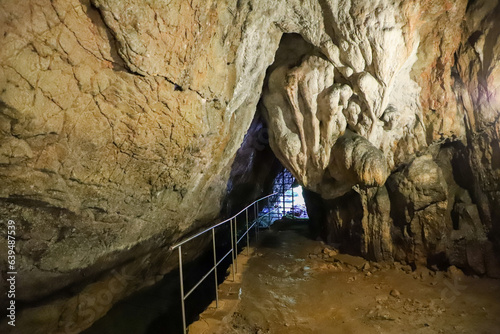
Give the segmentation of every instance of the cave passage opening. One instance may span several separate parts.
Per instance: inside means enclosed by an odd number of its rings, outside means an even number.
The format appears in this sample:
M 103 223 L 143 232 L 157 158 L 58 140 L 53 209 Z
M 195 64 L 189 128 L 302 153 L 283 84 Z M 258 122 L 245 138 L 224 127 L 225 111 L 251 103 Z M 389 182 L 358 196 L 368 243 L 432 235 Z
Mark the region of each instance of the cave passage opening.
M 290 172 L 285 168 L 280 172 L 273 181 L 272 192 L 276 194 L 270 197 L 266 205 L 260 210 L 258 218 L 259 220 L 259 228 L 268 228 L 276 221 L 282 219 L 290 219 L 307 221 L 309 219 L 303 194 L 302 187 Z

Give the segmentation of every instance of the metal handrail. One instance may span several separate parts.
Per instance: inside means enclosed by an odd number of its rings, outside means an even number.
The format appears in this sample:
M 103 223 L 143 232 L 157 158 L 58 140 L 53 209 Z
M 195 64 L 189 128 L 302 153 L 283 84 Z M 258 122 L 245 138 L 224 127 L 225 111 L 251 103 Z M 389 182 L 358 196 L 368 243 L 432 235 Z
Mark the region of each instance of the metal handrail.
M 249 205 L 233 216 L 211 227 L 210 227 L 203 231 L 186 239 L 179 243 L 170 247 L 171 251 L 182 245 L 203 234 L 208 231 L 217 227 L 235 218 L 251 206 L 260 201 L 267 198 L 277 194 L 279 193 L 274 193 L 269 195 L 268 195 L 257 200 L 253 202 Z
M 218 293 L 217 266 L 230 254 L 232 254 L 232 267 L 233 281 L 235 281 L 235 272 L 237 272 L 237 250 L 238 244 L 246 235 L 247 243 L 247 253 L 248 255 L 249 243 L 249 230 L 256 226 L 256 233 L 258 233 L 258 215 L 259 211 L 258 206 L 259 202 L 267 198 L 277 194 L 276 192 L 256 200 L 250 204 L 233 216 L 196 234 L 170 247 L 171 250 L 178 249 L 179 261 L 179 270 L 181 297 L 182 316 L 183 324 L 183 330 L 184 334 L 187 333 L 185 309 L 185 301 L 198 286 L 214 271 L 215 283 L 216 307 L 218 307 Z M 214 264 L 211 268 L 195 285 L 186 295 L 184 290 L 182 252 L 182 245 L 209 231 L 212 231 L 212 236 L 213 256 Z M 215 228 L 228 222 L 230 223 L 231 250 L 230 250 L 217 262 L 215 232 Z M 237 217 L 245 211 L 246 216 L 246 230 L 238 240 L 237 231 Z M 248 213 L 248 209 L 252 206 L 254 206 L 254 215 L 255 221 L 249 228 Z M 270 214 L 269 212 L 262 216 Z M 234 229 L 233 226 L 233 219 L 234 221 Z

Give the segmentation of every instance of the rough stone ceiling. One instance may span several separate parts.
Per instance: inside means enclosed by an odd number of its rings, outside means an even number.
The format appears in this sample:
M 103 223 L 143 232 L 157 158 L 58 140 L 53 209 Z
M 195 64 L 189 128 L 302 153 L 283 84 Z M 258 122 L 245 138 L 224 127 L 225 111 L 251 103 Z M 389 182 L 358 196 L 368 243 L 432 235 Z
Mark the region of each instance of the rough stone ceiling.
M 438 252 L 475 254 L 484 259 L 500 241 L 500 19 L 498 1 L 403 1 L 323 0 L 241 1 L 38 0 L 22 1 L 1 1 L 0 7 L 0 217 L 19 221 L 20 300 L 29 305 L 49 296 L 58 302 L 44 307 L 54 315 L 39 330 L 54 331 L 70 321 L 81 328 L 90 325 L 77 317 L 78 296 L 99 292 L 98 286 L 113 279 L 112 268 L 128 268 L 136 279 L 130 287 L 115 296 L 116 300 L 155 281 L 172 267 L 167 246 L 192 230 L 212 222 L 219 214 L 234 157 L 253 119 L 260 99 L 269 125 L 270 143 L 277 157 L 308 188 L 331 200 L 356 188 L 363 211 L 363 253 L 398 258 L 409 255 L 422 261 Z M 460 212 L 458 220 L 473 231 L 452 239 L 452 212 Z M 467 177 L 456 183 L 450 161 L 460 161 Z M 390 214 L 396 203 L 404 203 L 398 221 Z M 69 286 L 80 286 L 71 296 L 59 293 Z M 407 244 L 400 248 L 392 239 L 403 235 Z M 417 177 L 432 172 L 439 178 Z M 24 316 L 29 317 L 33 309 L 27 306 Z M 95 317 L 108 311 L 104 307 Z M 279 56 L 282 49 L 289 57 Z

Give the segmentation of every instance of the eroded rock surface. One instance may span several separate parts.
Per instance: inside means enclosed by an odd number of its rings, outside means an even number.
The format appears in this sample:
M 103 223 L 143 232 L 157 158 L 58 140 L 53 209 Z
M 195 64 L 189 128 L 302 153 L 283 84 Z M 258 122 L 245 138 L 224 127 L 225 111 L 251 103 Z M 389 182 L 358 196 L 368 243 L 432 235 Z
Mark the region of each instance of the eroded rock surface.
M 5 1 L 1 3 L 0 100 L 0 215 L 3 222 L 12 218 L 18 225 L 18 302 L 28 306 L 18 310 L 18 325 L 14 330 L 20 333 L 80 331 L 102 316 L 117 301 L 139 288 L 158 281 L 175 261 L 167 247 L 192 230 L 213 222 L 220 212 L 233 158 L 253 117 L 267 67 L 271 63 L 281 32 L 262 13 L 254 15 L 249 4 L 215 2 L 61 1 Z M 102 303 L 89 306 L 86 299 L 98 300 L 105 282 L 115 280 L 111 270 L 126 268 L 127 288 L 119 289 Z M 48 297 L 56 301 L 33 309 L 28 305 Z M 6 259 L 6 248 L 2 247 L 1 258 Z M 44 313 L 43 320 L 32 318 Z
M 349 190 L 354 184 L 383 185 L 389 173 L 386 167 L 393 168 L 415 150 L 425 146 L 425 127 L 422 121 L 422 111 L 419 107 L 419 85 L 409 76 L 417 58 L 418 40 L 418 29 L 408 29 L 416 13 L 403 5 L 388 3 L 367 4 L 361 1 L 339 3 L 323 4 L 322 9 L 326 33 L 318 44 L 293 50 L 300 58 L 278 56 L 269 74 L 268 83 L 263 95 L 269 121 L 272 147 L 305 186 L 327 198 L 334 198 Z M 278 52 L 288 53 L 290 48 L 287 44 L 303 44 L 296 37 L 283 39 Z M 351 170 L 353 175 L 346 177 L 346 170 Z M 353 135 L 367 140 L 353 140 Z M 357 149 L 350 148 L 349 140 Z M 337 145 L 338 138 L 345 138 Z M 400 149 L 406 149 L 402 155 Z M 352 159 L 344 157 L 352 155 Z
M 403 259 L 417 264 L 452 263 L 471 272 L 494 275 L 500 235 L 500 75 L 499 1 L 388 1 L 368 2 L 360 0 L 202 1 L 31 0 L 22 2 L 4 1 L 0 4 L 0 220 L 14 219 L 18 227 L 18 300 L 25 306 L 18 311 L 19 333 L 79 332 L 107 312 L 114 303 L 136 290 L 159 280 L 176 262 L 168 247 L 190 232 L 214 221 L 220 213 L 233 161 L 258 108 L 266 115 L 270 145 L 279 160 L 310 190 L 316 192 L 320 231 L 328 239 L 340 241 L 355 240 L 352 250 L 379 260 Z M 98 306 L 88 306 L 117 282 L 116 271 L 129 281 Z M 6 260 L 4 247 L 0 254 Z
M 308 189 L 318 193 L 322 198 L 309 194 L 310 215 L 315 222 L 312 227 L 329 242 L 344 243 L 345 249 L 379 260 L 404 260 L 417 265 L 457 265 L 471 272 L 498 276 L 498 261 L 492 260 L 499 251 L 498 217 L 498 170 L 496 166 L 500 105 L 498 99 L 498 19 L 500 15 L 498 2 L 420 2 L 416 7 L 403 3 L 340 2 L 322 6 L 323 14 L 330 18 L 324 25 L 330 39 L 295 50 L 297 57 L 280 57 L 280 52 L 290 53 L 290 43 L 312 44 L 283 37 L 274 63 L 270 68 L 263 96 L 265 111 L 269 121 L 271 145 L 280 159 Z M 327 22 L 335 22 L 328 29 Z

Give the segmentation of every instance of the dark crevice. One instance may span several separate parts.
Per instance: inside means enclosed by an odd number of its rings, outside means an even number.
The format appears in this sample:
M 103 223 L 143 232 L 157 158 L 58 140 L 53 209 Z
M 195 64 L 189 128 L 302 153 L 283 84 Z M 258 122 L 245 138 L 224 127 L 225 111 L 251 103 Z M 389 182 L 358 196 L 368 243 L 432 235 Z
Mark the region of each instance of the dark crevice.
M 18 196 L 13 195 L 8 198 L 0 198 L 0 201 L 10 203 L 21 206 L 27 208 L 31 208 L 43 210 L 47 211 L 53 214 L 59 214 L 63 212 L 69 214 L 74 215 L 74 213 L 64 208 L 59 208 L 45 201 L 44 201 Z
M 111 28 L 107 25 L 101 12 L 99 8 L 91 1 L 88 6 L 87 14 L 89 18 L 96 28 L 103 27 L 107 38 L 109 42 L 110 50 L 110 54 L 112 59 L 113 71 L 119 71 L 136 74 L 126 67 L 126 62 L 121 57 L 118 51 L 118 41 Z
M 222 215 L 228 217 L 237 212 L 254 200 L 260 197 L 271 193 L 273 181 L 283 167 L 272 151 L 269 145 L 269 136 L 267 124 L 261 114 L 257 111 L 246 134 L 233 162 L 231 169 L 231 173 L 228 181 L 226 195 L 222 206 L 223 210 Z
M 452 226 L 454 230 L 458 230 L 460 229 L 459 218 L 459 212 L 454 208 L 451 212 L 451 214 Z
M 468 42 L 471 46 L 475 46 L 474 45 L 478 40 L 483 33 L 484 32 L 479 31 L 475 31 L 475 32 L 471 34 L 472 35 L 468 38 Z
M 431 268 L 443 271 L 447 269 L 450 265 L 448 257 L 446 253 L 444 252 L 440 252 L 432 255 L 427 258 L 427 265 L 430 269 Z
M 324 57 L 319 49 L 318 49 L 313 45 L 305 40 L 300 34 L 292 33 L 283 34 L 277 51 L 276 52 L 273 64 L 269 66 L 266 72 L 266 77 L 264 87 L 267 84 L 270 74 L 277 68 L 281 66 L 288 66 L 288 68 L 292 68 L 298 66 L 302 63 L 304 56 L 313 54 Z
M 472 6 L 476 3 L 477 3 L 477 0 L 469 0 L 467 3 L 466 9 L 466 13 L 468 13 Z
M 474 178 L 472 169 L 469 162 L 469 156 L 467 148 L 461 141 L 457 141 L 447 145 L 454 147 L 453 154 L 451 162 L 453 178 L 456 183 L 462 188 L 468 190 L 471 195 L 473 194 L 474 182 Z
M 324 240 L 327 244 L 333 244 L 338 246 L 341 252 L 362 256 L 361 252 L 364 232 L 362 227 L 363 211 L 363 207 L 361 197 L 357 192 L 351 191 L 342 196 L 332 200 L 325 200 L 318 194 L 304 188 L 303 192 L 307 210 L 310 221 L 310 232 L 312 237 Z M 332 215 L 331 212 L 337 212 L 339 215 Z

